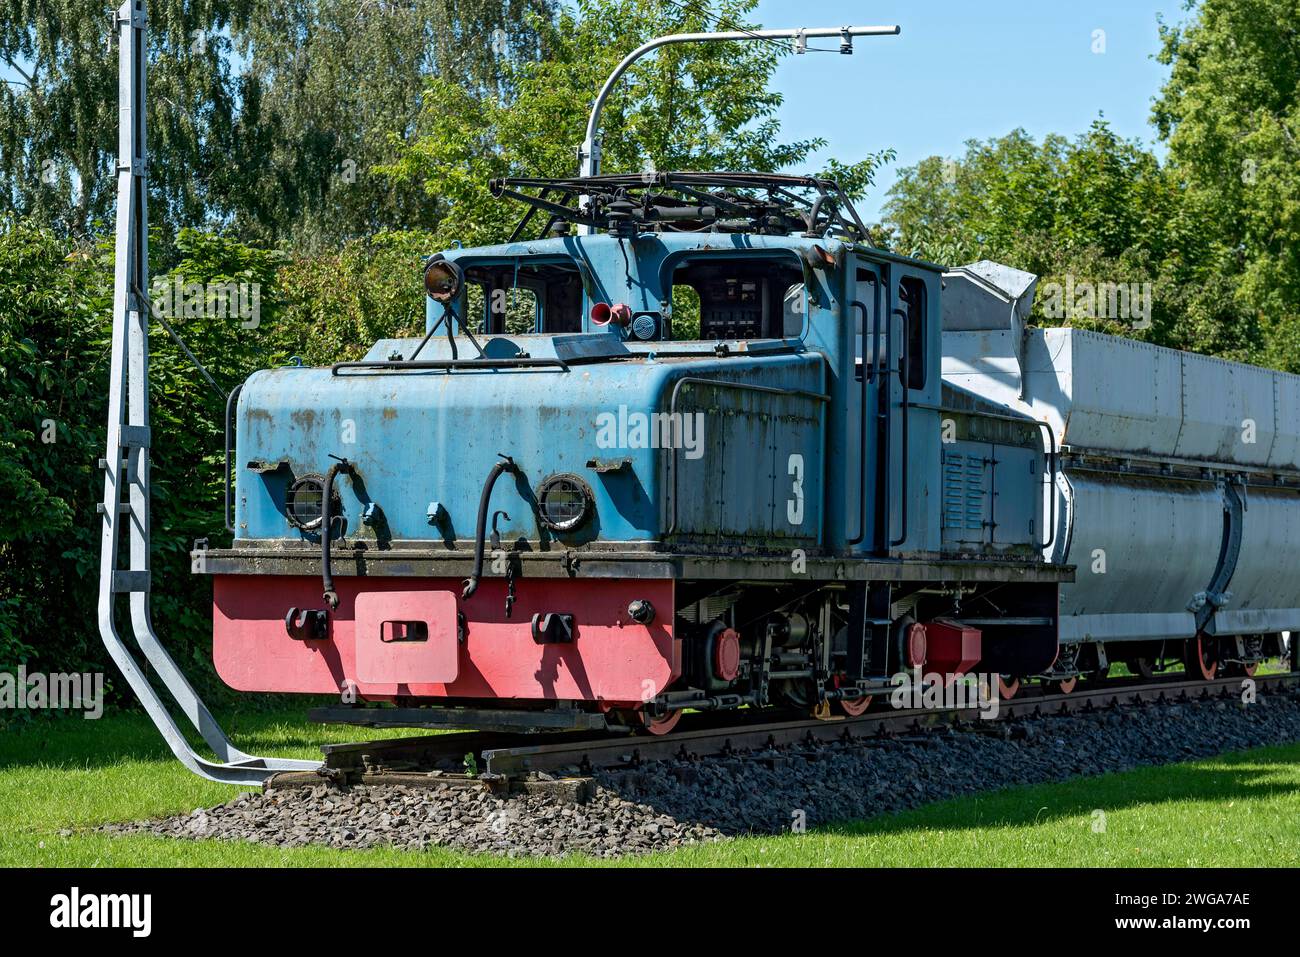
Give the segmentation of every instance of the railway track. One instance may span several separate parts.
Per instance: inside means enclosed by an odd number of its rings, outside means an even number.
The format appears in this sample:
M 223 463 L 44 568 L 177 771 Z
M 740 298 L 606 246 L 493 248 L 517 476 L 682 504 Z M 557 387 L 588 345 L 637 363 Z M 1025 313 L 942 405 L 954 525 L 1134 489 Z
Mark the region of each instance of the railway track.
M 1170 703 L 1241 698 L 1243 677 L 1187 681 L 1180 676 L 1147 682 L 1111 681 L 1082 686 L 1070 693 L 1046 693 L 1040 688 L 1023 689 L 1014 699 L 1001 701 L 994 717 L 982 717 L 979 707 L 868 711 L 860 716 L 823 719 L 740 712 L 687 715 L 672 734 L 661 736 L 620 736 L 585 732 L 542 734 L 464 732 L 321 746 L 325 761 L 320 771 L 278 773 L 267 782 L 267 788 L 315 786 L 327 782 L 342 784 L 479 787 L 501 792 L 551 793 L 581 801 L 591 786 L 590 773 L 597 768 L 635 767 L 644 762 L 669 759 L 696 759 L 740 752 L 775 751 L 835 741 L 869 744 L 946 727 L 976 729 L 1012 719 L 1106 710 L 1139 703 Z M 1273 692 L 1300 687 L 1300 672 L 1255 676 L 1256 690 Z

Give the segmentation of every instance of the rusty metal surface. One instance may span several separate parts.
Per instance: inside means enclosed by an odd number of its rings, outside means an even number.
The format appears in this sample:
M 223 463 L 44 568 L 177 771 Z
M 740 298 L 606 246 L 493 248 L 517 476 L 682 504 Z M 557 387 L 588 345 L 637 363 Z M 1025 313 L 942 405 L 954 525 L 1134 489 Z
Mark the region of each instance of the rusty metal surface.
M 690 554 L 684 552 L 585 550 L 518 553 L 522 576 L 548 578 L 599 578 L 624 577 L 706 579 L 729 578 L 787 582 L 790 578 L 790 555 Z M 1074 568 L 1040 563 L 955 558 L 884 561 L 808 556 L 807 581 L 875 581 L 1048 583 L 1073 581 Z M 450 552 L 445 549 L 408 547 L 388 550 L 335 548 L 332 559 L 334 576 L 464 577 L 471 568 L 473 558 L 469 550 Z M 271 546 L 198 550 L 191 553 L 191 570 L 200 574 L 320 576 L 320 555 L 313 549 Z

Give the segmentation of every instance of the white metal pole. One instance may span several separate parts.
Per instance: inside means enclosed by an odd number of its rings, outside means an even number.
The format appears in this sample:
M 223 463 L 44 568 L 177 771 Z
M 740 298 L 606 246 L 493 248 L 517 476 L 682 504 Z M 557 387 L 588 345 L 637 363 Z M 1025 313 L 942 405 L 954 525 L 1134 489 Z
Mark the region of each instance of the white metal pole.
M 898 25 L 884 26 L 847 26 L 835 28 L 800 28 L 672 34 L 654 38 L 627 55 L 615 68 L 605 82 L 592 107 L 583 144 L 579 148 L 582 177 L 600 175 L 600 159 L 598 129 L 604 106 L 613 87 L 634 62 L 647 53 L 667 45 L 696 42 L 728 42 L 732 41 L 839 37 L 846 42 L 853 36 L 899 35 L 902 30 Z
M 591 109 L 583 143 L 578 148 L 580 176 L 584 178 L 599 175 L 601 166 L 601 146 L 599 136 L 599 125 L 604 106 L 615 84 L 637 59 L 654 50 L 668 45 L 699 42 L 724 42 L 754 40 L 797 39 L 801 42 L 809 38 L 840 37 L 844 52 L 851 52 L 851 38 L 857 36 L 891 36 L 900 34 L 901 30 L 898 25 L 884 26 L 846 26 L 834 28 L 809 28 L 765 29 L 673 34 L 657 37 L 645 43 L 630 53 L 616 66 L 603 85 Z M 588 227 L 581 227 L 580 233 L 589 233 Z M 580 204 L 585 204 L 587 197 L 580 197 Z
M 114 297 L 110 365 L 104 495 L 100 509 L 103 516 L 98 613 L 101 637 L 107 650 L 176 757 L 194 773 L 222 783 L 261 784 L 276 770 L 316 770 L 320 762 L 251 756 L 235 748 L 154 633 L 150 613 L 150 432 L 148 398 L 148 337 L 150 317 L 148 291 L 147 140 L 145 122 L 147 45 L 145 0 L 124 0 L 113 19 L 119 46 L 119 133 Z M 143 656 L 166 689 L 176 709 L 192 724 L 219 759 L 214 763 L 195 752 L 167 705 L 119 634 L 116 607 L 118 595 L 129 596 L 132 635 Z M 121 568 L 123 531 L 127 539 L 126 568 Z

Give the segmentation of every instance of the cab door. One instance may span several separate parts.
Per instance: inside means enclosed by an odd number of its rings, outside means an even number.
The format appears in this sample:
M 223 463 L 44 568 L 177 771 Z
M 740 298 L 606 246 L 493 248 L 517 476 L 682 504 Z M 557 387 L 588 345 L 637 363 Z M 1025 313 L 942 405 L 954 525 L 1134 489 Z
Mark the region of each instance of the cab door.
M 889 294 L 884 265 L 854 256 L 850 263 L 848 303 L 852 368 L 848 392 L 846 459 L 848 472 L 846 484 L 846 537 L 850 548 L 866 553 L 880 553 L 884 521 L 881 498 L 886 456 L 881 453 L 886 434 L 887 414 L 896 401 L 892 377 L 884 375 L 886 353 L 890 351 Z
M 938 498 L 930 493 L 940 469 L 937 447 L 939 380 L 938 276 L 923 264 L 858 257 L 853 261 L 849 301 L 853 369 L 846 420 L 848 461 L 846 516 L 848 542 L 856 550 L 880 556 L 938 548 L 932 533 L 938 526 Z

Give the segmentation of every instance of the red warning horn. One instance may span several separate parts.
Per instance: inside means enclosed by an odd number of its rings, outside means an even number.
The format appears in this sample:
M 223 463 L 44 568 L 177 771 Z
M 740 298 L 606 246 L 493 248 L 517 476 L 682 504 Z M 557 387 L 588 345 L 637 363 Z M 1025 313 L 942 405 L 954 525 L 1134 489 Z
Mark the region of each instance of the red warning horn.
M 590 317 L 593 325 L 602 326 L 612 323 L 621 327 L 625 327 L 630 324 L 632 317 L 632 309 L 626 304 L 620 303 L 612 306 L 602 302 L 594 305 L 591 310 Z

